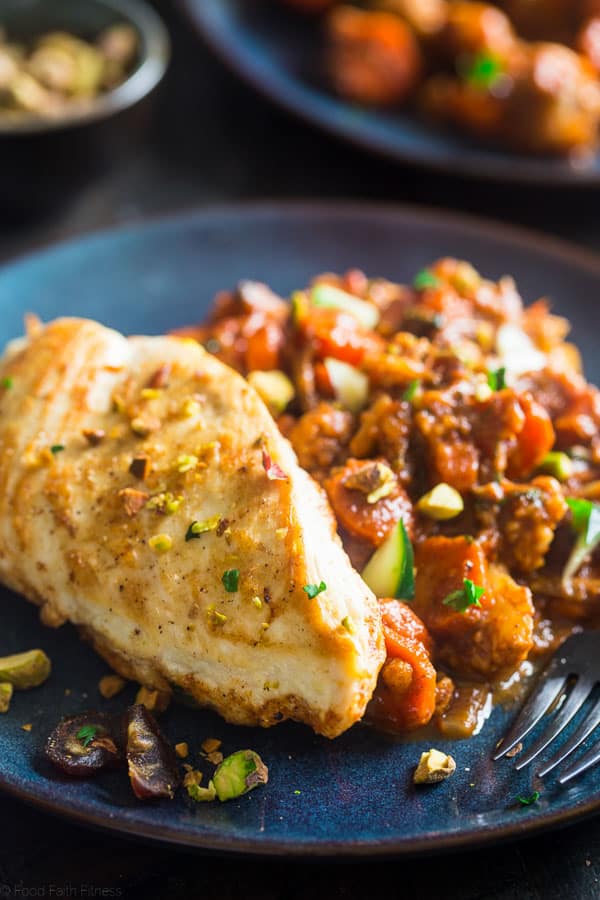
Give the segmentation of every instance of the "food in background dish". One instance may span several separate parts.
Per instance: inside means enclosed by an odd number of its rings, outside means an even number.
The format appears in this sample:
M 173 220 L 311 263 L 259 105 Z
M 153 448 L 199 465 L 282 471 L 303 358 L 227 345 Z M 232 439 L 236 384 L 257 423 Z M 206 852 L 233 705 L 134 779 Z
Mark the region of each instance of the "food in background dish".
M 71 620 L 121 676 L 139 681 L 157 696 L 176 687 L 235 723 L 270 725 L 287 718 L 307 723 L 318 732 L 333 738 L 362 717 L 384 658 L 384 640 L 377 602 L 343 552 L 323 491 L 304 472 L 253 387 L 196 343 L 171 337 L 125 337 L 90 320 L 60 319 L 45 326 L 30 320 L 29 336 L 9 347 L 0 364 L 0 580 L 41 606 L 42 621 L 54 627 Z
M 306 0 L 281 0 L 292 7 L 324 15 L 325 65 L 331 86 L 345 99 L 367 106 L 398 108 L 409 105 L 430 122 L 451 125 L 491 144 L 526 153 L 561 155 L 586 152 L 596 147 L 600 117 L 600 6 L 593 0 L 505 0 L 494 5 L 463 0 L 372 0 L 355 4 Z
M 25 115 L 34 115 L 46 118 L 57 118 L 74 109 L 86 108 L 93 99 L 105 92 L 115 88 L 125 81 L 134 66 L 138 51 L 139 39 L 136 30 L 127 24 L 110 26 L 99 35 L 95 41 L 89 41 L 65 32 L 50 32 L 37 37 L 27 44 L 10 38 L 0 28 L 0 119 L 21 117 Z
M 417 274 L 412 284 L 398 284 L 353 270 L 342 276 L 325 273 L 284 301 L 265 285 L 249 282 L 217 296 L 207 323 L 182 329 L 252 381 L 291 442 L 301 465 L 325 488 L 347 553 L 379 599 L 388 656 L 365 718 L 388 730 L 407 731 L 434 721 L 445 736 L 464 737 L 476 730 L 489 710 L 491 691 L 498 700 L 518 696 L 519 685 L 535 661 L 557 647 L 574 628 L 593 626 L 600 611 L 600 393 L 584 379 L 577 347 L 565 341 L 569 322 L 551 313 L 544 298 L 525 308 L 510 276 L 494 282 L 483 277 L 467 262 L 444 258 Z

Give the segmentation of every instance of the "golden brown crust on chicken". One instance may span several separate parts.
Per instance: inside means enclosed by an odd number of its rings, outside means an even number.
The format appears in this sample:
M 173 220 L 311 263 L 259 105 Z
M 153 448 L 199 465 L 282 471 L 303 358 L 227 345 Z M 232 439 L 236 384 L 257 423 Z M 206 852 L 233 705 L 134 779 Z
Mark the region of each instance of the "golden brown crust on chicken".
M 286 717 L 304 722 L 331 738 L 360 718 L 373 691 L 384 653 L 379 611 L 374 597 L 351 567 L 335 534 L 333 519 L 318 486 L 303 471 L 256 393 L 243 379 L 191 341 L 165 337 L 128 339 L 89 320 L 59 319 L 21 346 L 10 350 L 0 364 L 0 375 L 12 385 L 0 390 L 0 579 L 42 607 L 43 621 L 54 626 L 68 620 L 83 628 L 98 651 L 121 673 L 162 689 L 175 684 L 235 723 L 269 725 Z M 311 600 L 303 586 L 323 583 L 328 587 Z

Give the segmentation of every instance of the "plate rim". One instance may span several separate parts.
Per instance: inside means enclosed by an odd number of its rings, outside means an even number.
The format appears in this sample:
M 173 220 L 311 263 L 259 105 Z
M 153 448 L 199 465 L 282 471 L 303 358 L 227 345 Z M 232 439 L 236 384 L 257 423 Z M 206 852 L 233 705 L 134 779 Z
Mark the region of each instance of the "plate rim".
M 232 73 L 280 109 L 336 139 L 368 152 L 381 159 L 432 171 L 444 175 L 495 183 L 508 183 L 540 187 L 547 186 L 558 188 L 587 188 L 600 186 L 600 170 L 570 167 L 565 160 L 538 158 L 515 154 L 503 163 L 488 156 L 485 147 L 476 147 L 464 163 L 461 158 L 460 149 L 448 160 L 440 160 L 427 155 L 412 154 L 409 150 L 393 147 L 346 121 L 335 121 L 311 103 L 308 89 L 303 82 L 290 76 L 300 93 L 296 94 L 281 80 L 272 82 L 262 76 L 253 63 L 250 54 L 237 54 L 238 45 L 233 44 L 218 27 L 214 27 L 205 8 L 197 7 L 192 0 L 177 0 L 177 4 L 199 37 Z M 331 94 L 327 99 L 336 100 L 335 95 Z M 337 105 L 345 105 L 339 99 Z M 548 170 L 553 164 L 557 168 Z
M 500 825 L 488 824 L 473 831 L 410 838 L 407 842 L 396 836 L 385 840 L 321 841 L 296 841 L 284 838 L 246 838 L 188 831 L 181 827 L 105 817 L 92 811 L 40 797 L 35 791 L 13 783 L 0 770 L 0 789 L 8 795 L 53 815 L 126 837 L 197 850 L 268 857 L 323 858 L 415 857 L 429 854 L 463 850 L 524 838 L 573 824 L 600 812 L 600 795 L 565 809 L 544 812 L 543 816 L 536 819 L 525 818 Z M 186 209 L 124 223 L 60 241 L 45 244 L 3 263 L 0 267 L 0 278 L 64 249 L 93 245 L 126 234 L 137 234 L 169 227 L 186 227 L 193 223 L 209 223 L 227 218 L 277 217 L 278 222 L 310 220 L 326 224 L 328 220 L 348 221 L 375 218 L 451 227 L 509 245 L 517 242 L 527 250 L 560 258 L 566 265 L 583 270 L 600 281 L 600 254 L 559 238 L 529 229 L 462 213 L 413 205 L 368 204 L 352 201 L 250 201 Z

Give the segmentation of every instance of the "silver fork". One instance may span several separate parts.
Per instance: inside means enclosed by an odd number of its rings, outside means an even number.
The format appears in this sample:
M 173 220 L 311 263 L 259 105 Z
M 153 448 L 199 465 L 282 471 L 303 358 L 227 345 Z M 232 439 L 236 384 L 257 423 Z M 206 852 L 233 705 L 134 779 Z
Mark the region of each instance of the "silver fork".
M 537 683 L 513 725 L 496 749 L 492 759 L 497 760 L 507 755 L 529 734 L 546 714 L 550 714 L 550 720 L 545 730 L 525 752 L 517 758 L 515 769 L 520 770 L 538 758 L 555 740 L 581 709 L 600 680 L 600 632 L 587 631 L 570 636 L 556 652 L 541 674 Z M 579 726 L 567 741 L 560 746 L 551 757 L 544 762 L 537 775 L 543 777 L 553 770 L 579 747 L 600 723 L 600 697 L 595 702 Z M 558 776 L 559 784 L 564 784 L 582 773 L 600 761 L 600 741 Z

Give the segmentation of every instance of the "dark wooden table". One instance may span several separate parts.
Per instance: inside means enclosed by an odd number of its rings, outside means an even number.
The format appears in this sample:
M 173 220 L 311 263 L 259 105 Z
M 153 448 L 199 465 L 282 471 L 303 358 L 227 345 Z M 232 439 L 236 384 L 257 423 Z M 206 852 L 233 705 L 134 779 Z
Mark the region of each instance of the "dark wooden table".
M 169 23 L 174 41 L 174 59 L 148 140 L 142 148 L 123 158 L 59 213 L 15 227 L 0 223 L 0 258 L 7 259 L 46 243 L 98 228 L 192 206 L 256 198 L 345 198 L 451 207 L 547 230 L 600 250 L 599 193 L 591 191 L 557 192 L 457 181 L 394 166 L 373 159 L 299 125 L 258 98 L 221 68 L 183 25 L 170 0 L 155 2 Z M 51 818 L 3 797 L 0 801 L 0 897 L 132 897 L 217 900 L 359 900 L 385 891 L 388 896 L 459 900 L 583 900 L 600 897 L 600 818 L 529 841 L 437 859 L 353 864 L 301 864 L 278 861 L 228 860 L 145 846 L 90 831 Z

